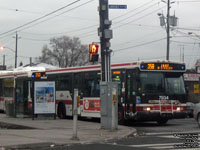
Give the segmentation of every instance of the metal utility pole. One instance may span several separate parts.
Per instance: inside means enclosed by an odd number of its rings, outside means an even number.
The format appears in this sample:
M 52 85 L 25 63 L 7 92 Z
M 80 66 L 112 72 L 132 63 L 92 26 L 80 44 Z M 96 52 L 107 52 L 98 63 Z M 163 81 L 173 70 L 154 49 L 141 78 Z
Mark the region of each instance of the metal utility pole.
M 99 0 L 99 6 L 100 26 L 98 32 L 99 37 L 100 35 L 101 53 L 101 75 L 100 92 L 101 98 L 100 96 L 101 102 L 101 128 L 114 130 L 117 129 L 118 121 L 117 110 L 118 103 L 117 102 L 117 93 L 113 91 L 117 91 L 117 87 L 116 85 L 112 83 L 111 76 L 111 65 L 110 56 L 111 50 L 109 49 L 110 45 L 110 40 L 112 37 L 112 30 L 109 29 L 111 25 L 111 21 L 109 19 L 109 14 L 108 10 L 109 10 L 108 4 L 108 0 Z
M 3 55 L 3 66 L 5 66 L 5 55 Z
M 111 52 L 109 48 L 110 46 L 110 42 L 109 42 L 112 37 L 112 30 L 109 30 L 111 23 L 111 21 L 109 21 L 108 4 L 108 0 L 99 0 L 99 7 L 100 25 L 99 32 L 101 48 L 101 69 L 102 73 L 101 77 L 101 81 L 105 81 L 107 82 L 111 81 L 111 76 L 110 59 L 110 52 Z
M 78 119 L 77 110 L 77 105 L 78 93 L 78 89 L 74 89 L 74 97 L 73 102 L 74 100 L 73 111 L 73 135 L 71 139 L 74 140 L 79 140 L 78 136 L 77 135 L 77 117 Z
M 167 4 L 167 15 L 165 18 L 163 14 L 159 13 L 158 14 L 160 17 L 160 24 L 161 26 L 165 26 L 167 35 L 167 45 L 166 56 L 166 60 L 169 60 L 170 44 L 170 26 L 177 26 L 177 19 L 178 19 L 175 15 L 175 14 L 174 12 L 174 16 L 170 16 L 170 12 L 171 4 L 176 2 L 170 2 L 170 0 L 164 1 L 165 0 L 160 0 L 163 2 Z
M 166 60 L 169 60 L 169 56 L 170 46 L 170 26 L 169 22 L 170 10 L 170 0 L 168 0 L 167 5 L 167 49 Z
M 18 35 L 16 31 L 16 38 L 15 36 L 16 40 L 15 55 L 15 68 L 17 68 L 17 54 L 18 42 Z
M 32 57 L 30 57 L 30 66 L 32 66 Z

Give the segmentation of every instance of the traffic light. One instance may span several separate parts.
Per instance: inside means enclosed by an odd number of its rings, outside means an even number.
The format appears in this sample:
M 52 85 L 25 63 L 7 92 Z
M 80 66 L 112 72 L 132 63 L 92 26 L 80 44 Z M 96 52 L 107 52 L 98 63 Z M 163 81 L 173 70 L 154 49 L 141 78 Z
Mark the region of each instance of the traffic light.
M 98 61 L 99 54 L 98 53 L 99 45 L 95 44 L 89 44 L 89 61 L 92 62 Z

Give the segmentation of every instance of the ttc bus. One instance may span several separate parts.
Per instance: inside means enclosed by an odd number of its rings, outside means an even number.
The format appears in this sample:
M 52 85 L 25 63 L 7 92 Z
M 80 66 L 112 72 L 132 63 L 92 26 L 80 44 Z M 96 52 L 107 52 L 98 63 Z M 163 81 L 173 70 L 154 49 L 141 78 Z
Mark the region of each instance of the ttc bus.
M 112 72 L 112 81 L 118 83 L 118 120 L 121 125 L 125 120 L 142 121 L 156 121 L 161 124 L 167 123 L 169 119 L 186 118 L 186 94 L 183 77 L 186 68 L 184 63 L 173 62 L 169 61 L 144 61 L 142 62 L 137 62 L 114 64 L 111 66 Z M 64 118 L 67 116 L 72 116 L 73 110 L 72 111 L 73 105 L 73 89 L 78 88 L 80 98 L 78 110 L 78 115 L 82 117 L 93 117 L 100 118 L 100 82 L 101 78 L 100 65 L 93 65 L 91 66 L 76 67 L 51 70 L 46 70 L 46 75 L 48 79 L 55 80 L 56 88 L 56 111 L 59 118 Z M 0 75 L 0 88 L 8 88 L 6 77 Z M 1 93 L 1 102 L 5 99 L 12 99 L 12 97 L 6 97 L 5 92 Z M 32 94 L 24 94 L 23 99 L 27 99 L 26 96 Z M 27 82 L 25 79 L 23 82 Z M 24 83 L 23 85 L 28 85 Z

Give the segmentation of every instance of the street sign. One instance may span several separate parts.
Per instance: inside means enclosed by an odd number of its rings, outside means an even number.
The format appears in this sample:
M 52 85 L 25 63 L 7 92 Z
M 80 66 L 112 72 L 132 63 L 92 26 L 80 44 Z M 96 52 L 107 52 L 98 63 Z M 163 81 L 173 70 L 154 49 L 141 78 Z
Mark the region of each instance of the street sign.
M 127 5 L 109 5 L 109 9 L 127 9 Z

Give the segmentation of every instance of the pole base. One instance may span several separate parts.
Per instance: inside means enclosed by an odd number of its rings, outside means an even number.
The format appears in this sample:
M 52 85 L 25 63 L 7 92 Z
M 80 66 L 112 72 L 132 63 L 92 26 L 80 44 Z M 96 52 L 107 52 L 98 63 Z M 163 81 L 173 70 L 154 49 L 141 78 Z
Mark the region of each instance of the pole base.
M 74 136 L 69 140 L 81 141 L 80 140 L 78 137 Z

